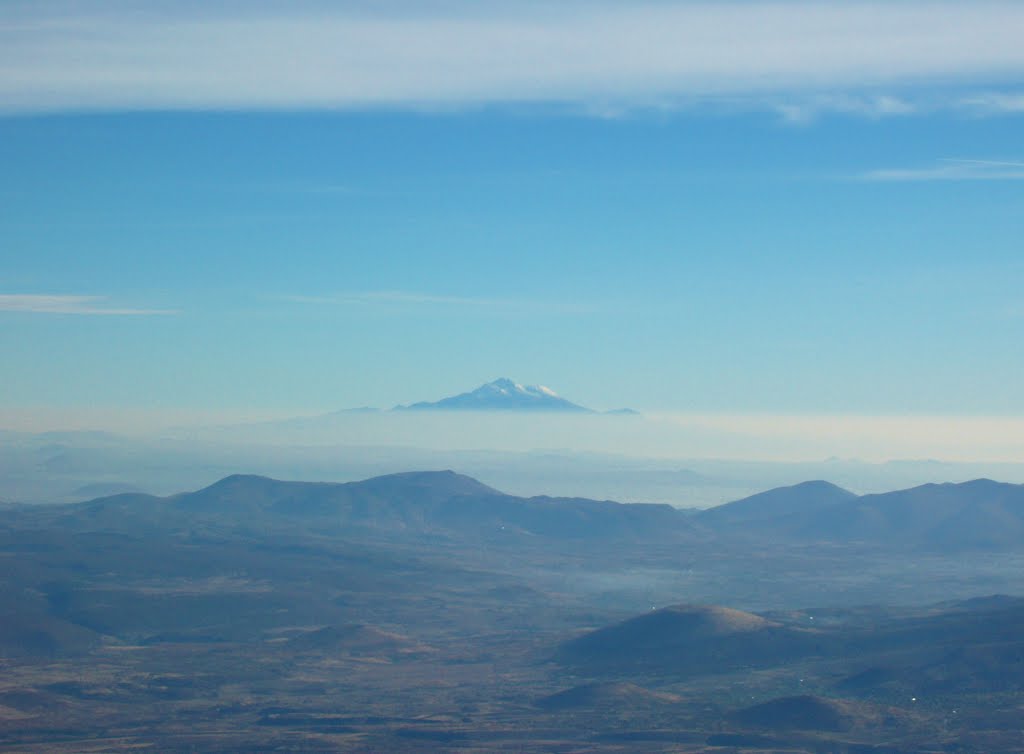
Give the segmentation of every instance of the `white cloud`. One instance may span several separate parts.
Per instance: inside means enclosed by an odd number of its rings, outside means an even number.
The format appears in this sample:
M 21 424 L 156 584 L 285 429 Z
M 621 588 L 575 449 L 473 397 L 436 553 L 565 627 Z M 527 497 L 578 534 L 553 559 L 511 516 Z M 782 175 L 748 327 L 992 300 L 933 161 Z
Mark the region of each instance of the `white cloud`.
M 935 165 L 919 168 L 892 168 L 869 171 L 860 177 L 865 180 L 887 182 L 912 181 L 959 181 L 1024 180 L 1024 162 L 969 159 L 944 159 Z
M 1007 92 L 989 92 L 977 93 L 964 97 L 960 102 L 960 107 L 970 112 L 985 114 L 1019 113 L 1024 112 L 1024 93 L 1017 91 Z
M 819 3 L 806 1 L 660 2 L 471 3 L 463 0 L 439 4 L 347 4 L 328 6 L 283 3 L 157 6 L 137 3 L 73 4 L 56 13 L 53 4 L 14 4 L 0 11 L 0 107 L 10 112 L 170 108 L 291 108 L 458 107 L 517 102 L 571 104 L 590 112 L 619 112 L 624 108 L 678 106 L 721 99 L 759 104 L 769 94 L 781 101 L 817 101 L 817 107 L 880 115 L 906 112 L 916 107 L 894 89 L 960 87 L 948 105 L 1011 111 L 1013 102 L 989 94 L 987 106 L 964 99 L 963 87 L 996 90 L 1024 74 L 1024 4 L 995 0 Z M 789 118 L 807 117 L 793 109 Z
M 71 295 L 19 294 L 0 294 L 0 312 L 11 312 L 45 314 L 96 315 L 118 315 L 129 316 L 170 315 L 179 313 L 174 310 L 123 308 L 110 307 L 103 304 L 104 297 Z
M 789 102 L 781 102 L 774 105 L 774 109 L 789 123 L 802 124 L 812 122 L 825 113 L 837 113 L 861 116 L 872 119 L 895 116 L 912 115 L 921 111 L 922 105 L 905 98 L 888 95 L 867 96 L 863 95 L 824 95 L 805 98 Z
M 399 291 L 369 291 L 365 292 L 349 292 L 326 296 L 313 296 L 293 295 L 281 297 L 296 303 L 319 304 L 393 303 L 400 304 L 435 304 L 465 306 L 482 306 L 505 305 L 513 302 L 497 299 L 478 298 L 436 295 Z

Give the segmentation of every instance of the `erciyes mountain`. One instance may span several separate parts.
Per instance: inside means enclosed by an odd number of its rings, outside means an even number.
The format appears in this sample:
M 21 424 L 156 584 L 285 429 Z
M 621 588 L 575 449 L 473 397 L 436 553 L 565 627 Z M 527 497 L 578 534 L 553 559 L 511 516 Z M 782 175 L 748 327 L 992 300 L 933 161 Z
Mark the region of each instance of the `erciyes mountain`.
M 603 412 L 588 408 L 570 401 L 544 385 L 524 385 L 507 378 L 499 378 L 470 391 L 433 401 L 422 401 L 407 405 L 394 406 L 394 411 L 492 411 L 515 412 L 540 412 L 590 414 L 602 413 L 610 414 L 636 414 L 630 409 L 619 409 Z
M 419 402 L 405 406 L 397 406 L 395 410 L 489 410 L 512 411 L 542 411 L 592 413 L 591 409 L 576 404 L 560 396 L 549 388 L 542 385 L 523 385 L 506 378 L 500 378 L 470 391 L 433 402 Z

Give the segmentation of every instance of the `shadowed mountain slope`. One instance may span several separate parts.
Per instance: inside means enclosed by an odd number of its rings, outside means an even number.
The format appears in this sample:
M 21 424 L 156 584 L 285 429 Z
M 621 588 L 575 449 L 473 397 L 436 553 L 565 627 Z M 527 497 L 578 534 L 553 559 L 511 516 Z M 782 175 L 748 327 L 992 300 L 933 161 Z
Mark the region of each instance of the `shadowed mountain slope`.
M 983 635 L 972 641 L 970 634 L 963 634 L 965 644 L 956 646 L 937 658 L 915 661 L 873 665 L 838 681 L 835 685 L 836 691 L 854 696 L 875 697 L 882 695 L 903 698 L 936 694 L 995 693 L 1019 693 L 1024 690 L 1024 640 L 988 642 Z
M 819 480 L 804 482 L 796 485 L 769 490 L 746 498 L 707 509 L 697 516 L 700 523 L 716 528 L 737 526 L 795 514 L 804 514 L 856 499 L 857 495 L 828 482 Z
M 56 617 L 39 608 L 24 610 L 11 595 L 1 595 L 0 600 L 0 653 L 0 658 L 32 656 L 55 656 L 79 654 L 92 649 L 100 643 L 100 636 L 90 629 Z
M 499 492 L 469 477 L 450 471 L 408 472 L 388 475 L 350 483 L 323 483 L 282 481 L 253 475 L 233 475 L 197 492 L 175 496 L 171 502 L 174 507 L 191 510 L 228 510 L 245 508 L 291 515 L 312 515 L 331 514 L 359 518 L 371 515 L 370 507 L 396 512 L 411 505 L 428 506 L 460 498 L 503 496 Z
M 955 550 L 1010 549 L 1024 547 L 1024 486 L 981 480 L 957 484 L 931 484 L 900 491 L 859 497 L 828 482 L 817 481 L 776 489 L 692 515 L 660 504 L 624 504 L 580 498 L 524 497 L 510 496 L 454 471 L 423 471 L 387 475 L 357 482 L 341 483 L 290 482 L 249 475 L 233 475 L 198 491 L 163 498 L 130 493 L 41 510 L 20 508 L 10 512 L 11 517 L 59 523 L 75 530 L 132 531 L 141 528 L 175 530 L 205 524 L 242 528 L 281 524 L 336 535 L 351 531 L 372 532 L 379 536 L 506 539 L 525 536 L 578 540 L 649 542 L 690 542 L 702 532 L 726 546 L 832 543 L 888 549 Z
M 860 541 L 886 545 L 919 545 L 932 548 L 960 548 L 1017 546 L 1024 541 L 1024 486 L 980 479 L 964 483 L 929 484 L 901 491 L 869 495 L 802 515 L 776 521 L 778 529 L 798 538 L 845 542 Z
M 103 527 L 120 530 L 127 526 L 185 526 L 207 521 L 225 525 L 256 526 L 268 521 L 287 522 L 293 526 L 312 526 L 324 533 L 370 531 L 383 536 L 417 537 L 424 536 L 506 538 L 516 536 L 538 536 L 571 539 L 589 538 L 638 539 L 660 541 L 689 534 L 693 530 L 687 516 L 668 505 L 619 503 L 578 498 L 523 498 L 506 495 L 471 478 L 449 471 L 398 473 L 351 483 L 317 483 L 281 481 L 258 476 L 233 475 L 199 491 L 162 498 L 135 494 L 121 495 L 60 508 L 61 521 L 73 527 Z
M 997 598 L 937 605 L 904 614 L 882 611 L 866 622 L 862 610 L 834 611 L 831 621 L 812 630 L 804 627 L 798 614 L 770 619 L 759 615 L 717 606 L 678 605 L 647 613 L 566 641 L 554 659 L 578 672 L 599 676 L 606 674 L 630 677 L 655 672 L 678 676 L 707 675 L 813 659 L 859 666 L 857 671 L 834 685 L 845 693 L 870 696 L 876 692 L 899 692 L 906 696 L 927 691 L 1012 691 L 1024 688 L 1024 643 L 1019 639 L 1024 626 L 1024 598 Z
M 871 724 L 880 718 L 879 712 L 861 703 L 809 695 L 801 695 L 775 699 L 740 710 L 733 717 L 744 726 L 773 730 L 787 730 L 791 729 L 838 732 Z
M 962 483 L 928 484 L 906 490 L 859 496 L 823 481 L 809 482 L 773 490 L 703 511 L 695 517 L 696 522 L 720 535 L 741 534 L 746 537 L 802 542 L 862 543 L 882 547 L 911 547 L 935 550 L 958 549 L 1013 548 L 1024 544 L 1024 486 L 981 479 Z

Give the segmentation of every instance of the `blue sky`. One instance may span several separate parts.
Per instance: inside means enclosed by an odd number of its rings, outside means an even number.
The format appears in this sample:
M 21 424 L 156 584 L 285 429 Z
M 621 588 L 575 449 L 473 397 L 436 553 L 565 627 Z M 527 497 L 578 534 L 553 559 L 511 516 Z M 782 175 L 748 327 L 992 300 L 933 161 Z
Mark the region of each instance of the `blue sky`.
M 546 384 L 586 405 L 698 414 L 1021 415 L 1024 323 L 1024 56 L 1011 33 L 1024 11 L 1010 3 L 917 3 L 567 4 L 557 12 L 530 2 L 513 12 L 482 4 L 209 6 L 111 3 L 37 10 L 14 2 L 0 15 L 0 221 L 0 347 L 5 355 L 0 406 L 9 416 L 90 409 L 252 415 L 303 413 L 435 399 L 501 376 Z

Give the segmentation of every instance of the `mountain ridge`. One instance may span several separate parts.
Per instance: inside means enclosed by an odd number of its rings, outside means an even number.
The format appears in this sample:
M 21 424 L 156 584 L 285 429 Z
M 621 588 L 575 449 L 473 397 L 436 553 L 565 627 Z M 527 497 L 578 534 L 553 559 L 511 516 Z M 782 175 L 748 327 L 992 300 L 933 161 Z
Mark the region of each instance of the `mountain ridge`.
M 688 542 L 699 536 L 713 536 L 724 542 L 765 543 L 775 545 L 830 543 L 854 546 L 922 548 L 928 550 L 1013 549 L 1024 543 L 1024 486 L 987 480 L 925 485 L 903 490 L 860 496 L 821 480 L 772 490 L 694 514 L 660 503 L 621 503 L 577 497 L 516 497 L 451 470 L 401 472 L 353 482 L 297 482 L 243 474 L 230 475 L 202 489 L 164 497 L 126 493 L 53 508 L 52 514 L 88 527 L 185 526 L 192 516 L 224 525 L 245 526 L 273 520 L 343 534 L 350 529 L 398 537 L 549 537 L 566 540 Z
M 687 515 L 666 504 L 628 504 L 582 498 L 520 497 L 509 495 L 452 470 L 403 472 L 352 482 L 292 482 L 245 474 L 230 475 L 199 490 L 163 497 L 128 493 L 61 507 L 61 514 L 92 528 L 100 526 L 118 527 L 130 523 L 185 526 L 202 519 L 230 525 L 257 526 L 271 519 L 341 534 L 358 531 L 393 537 L 500 538 L 531 537 L 662 540 L 689 536 L 693 528 Z

